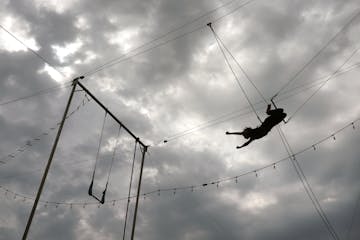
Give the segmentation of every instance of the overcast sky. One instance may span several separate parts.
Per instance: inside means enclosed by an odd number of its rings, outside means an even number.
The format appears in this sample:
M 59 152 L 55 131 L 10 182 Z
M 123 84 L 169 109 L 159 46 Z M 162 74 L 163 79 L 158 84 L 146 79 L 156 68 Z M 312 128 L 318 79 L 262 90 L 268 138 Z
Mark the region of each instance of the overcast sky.
M 286 86 L 275 100 L 293 119 L 282 128 L 294 152 L 307 148 L 360 117 L 359 53 L 360 15 L 343 28 L 359 10 L 360 0 L 271 1 L 254 0 L 241 7 L 247 1 L 211 0 L 153 0 L 149 1 L 127 0 L 3 0 L 0 6 L 0 24 L 40 56 L 34 54 L 5 31 L 0 29 L 0 155 L 2 162 L 0 169 L 0 240 L 21 239 L 33 203 L 30 198 L 36 194 L 49 153 L 70 92 L 69 81 L 84 73 L 86 77 L 82 81 L 134 134 L 150 147 L 145 159 L 142 193 L 164 189 L 203 184 L 255 170 L 286 157 L 287 153 L 276 129 L 243 149 L 235 149 L 245 141 L 241 136 L 226 136 L 225 131 L 240 131 L 246 127 L 257 127 L 259 123 L 227 65 L 214 37 L 206 24 L 211 21 L 216 32 L 262 94 L 269 99 L 301 70 L 300 74 Z M 148 240 L 236 239 L 317 240 L 332 239 L 307 195 L 290 161 L 282 161 L 275 166 L 216 185 L 156 193 L 140 199 L 135 239 Z M 67 119 L 30 231 L 28 239 L 67 239 L 122 239 L 126 206 L 126 201 L 109 202 L 101 207 L 96 204 L 80 206 L 46 205 L 42 201 L 95 203 L 87 194 L 96 157 L 104 112 L 94 101 L 88 102 L 82 91 L 76 91 L 69 111 L 78 110 Z M 360 194 L 360 144 L 359 122 L 355 122 L 354 127 L 350 126 L 316 147 L 296 157 L 330 222 L 341 239 L 351 240 L 360 239 L 360 210 L 355 207 Z M 122 130 L 116 141 L 118 125 L 107 116 L 96 173 L 94 191 L 99 196 L 105 184 L 114 148 L 116 152 L 106 199 L 110 200 L 127 197 L 130 177 L 134 140 Z M 265 116 L 266 105 L 235 63 L 230 61 L 239 80 L 263 120 Z M 133 187 L 131 193 L 135 194 L 141 155 L 137 148 Z M 8 102 L 55 86 L 64 86 L 53 91 L 10 103 Z M 130 204 L 126 239 L 130 239 L 134 205 L 133 199 Z M 324 80 L 330 80 L 297 112 L 297 108 L 320 87 Z M 340 30 L 344 30 L 325 48 L 319 52 Z M 340 74 L 333 74 L 341 65 Z

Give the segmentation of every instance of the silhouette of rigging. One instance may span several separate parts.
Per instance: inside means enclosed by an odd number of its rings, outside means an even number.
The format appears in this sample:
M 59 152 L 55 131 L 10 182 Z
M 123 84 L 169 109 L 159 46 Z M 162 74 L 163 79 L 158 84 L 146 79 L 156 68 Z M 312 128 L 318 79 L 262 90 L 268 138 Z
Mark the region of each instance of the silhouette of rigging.
M 245 128 L 242 132 L 226 132 L 227 135 L 241 135 L 245 138 L 249 140 L 242 145 L 241 146 L 237 146 L 238 149 L 246 146 L 256 139 L 259 139 L 265 136 L 270 132 L 272 128 L 284 120 L 287 115 L 282 108 L 276 108 L 272 110 L 270 104 L 268 104 L 266 112 L 269 116 L 263 121 L 261 125 L 254 129 L 249 127 Z

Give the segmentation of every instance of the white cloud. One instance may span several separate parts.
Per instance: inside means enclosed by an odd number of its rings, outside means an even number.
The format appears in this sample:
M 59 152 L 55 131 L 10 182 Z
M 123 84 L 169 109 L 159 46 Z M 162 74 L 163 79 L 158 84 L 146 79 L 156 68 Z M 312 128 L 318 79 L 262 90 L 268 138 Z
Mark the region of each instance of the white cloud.
M 233 190 L 226 190 L 222 192 L 221 196 L 224 201 L 228 202 L 237 206 L 238 209 L 241 210 L 250 212 L 254 214 L 261 214 L 261 211 L 277 203 L 277 199 L 273 195 L 259 192 L 251 192 L 245 195 L 244 195 L 237 191 L 232 189 Z
M 22 42 L 34 51 L 38 51 L 40 48 L 35 39 L 35 38 L 29 35 L 30 30 L 30 26 L 24 21 L 22 19 L 10 16 L 8 16 L 1 19 L 3 26 L 11 33 Z M 9 34 L 2 29 L 1 28 L 0 37 L 0 49 L 4 51 L 12 52 L 25 51 L 29 51 L 26 47 Z
M 81 0 L 34 0 L 35 4 L 37 8 L 41 9 L 43 8 L 48 10 L 53 11 L 60 14 L 76 6 L 76 3 L 80 1 Z
M 77 40 L 71 43 L 68 43 L 63 46 L 55 45 L 53 45 L 51 46 L 60 62 L 62 63 L 66 62 L 68 57 L 73 55 L 80 50 L 83 45 L 83 42 L 79 39 L 77 39 Z
M 139 34 L 139 29 L 137 28 L 129 28 L 122 30 L 115 33 L 110 33 L 106 34 L 107 39 L 110 44 L 118 45 L 123 52 L 125 52 L 129 50 L 135 46 L 136 38 Z

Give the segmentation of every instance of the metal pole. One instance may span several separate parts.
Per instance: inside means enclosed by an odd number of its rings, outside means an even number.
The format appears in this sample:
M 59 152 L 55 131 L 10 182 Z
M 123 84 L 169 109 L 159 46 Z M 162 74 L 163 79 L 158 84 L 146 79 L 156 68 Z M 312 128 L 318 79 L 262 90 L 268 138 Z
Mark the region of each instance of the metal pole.
M 139 201 L 140 193 L 142 178 L 143 169 L 144 163 L 145 155 L 147 151 L 148 146 L 144 146 L 144 148 L 142 154 L 142 158 L 141 162 L 140 173 L 138 185 L 136 199 L 134 214 L 132 229 L 131 236 L 131 240 L 135 239 L 134 238 L 135 229 L 136 223 L 137 214 L 138 206 Z
M 121 125 L 123 129 L 131 135 L 134 139 L 138 139 L 138 143 L 144 147 L 145 148 L 146 146 L 138 137 L 125 126 L 118 118 L 103 105 L 81 82 L 78 82 L 78 86 L 82 88 L 95 102 L 99 104 L 99 106 L 105 110 L 115 121 Z
M 84 77 L 82 76 L 78 77 L 73 80 L 73 86 L 66 106 L 60 125 L 50 154 L 44 173 L 37 193 L 31 212 L 29 217 L 27 223 L 22 239 L 22 240 L 26 240 L 36 209 L 43 189 L 48 172 L 51 165 L 54 154 L 60 137 L 61 133 L 71 102 L 79 79 L 83 79 Z

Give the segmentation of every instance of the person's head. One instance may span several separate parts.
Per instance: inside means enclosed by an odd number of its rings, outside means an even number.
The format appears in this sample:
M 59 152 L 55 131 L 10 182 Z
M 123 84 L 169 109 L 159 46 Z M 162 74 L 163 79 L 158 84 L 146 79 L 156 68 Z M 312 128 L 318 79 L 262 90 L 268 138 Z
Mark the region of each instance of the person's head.
M 243 130 L 243 135 L 246 139 L 250 138 L 251 134 L 253 129 L 248 127 Z

